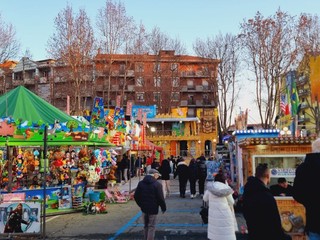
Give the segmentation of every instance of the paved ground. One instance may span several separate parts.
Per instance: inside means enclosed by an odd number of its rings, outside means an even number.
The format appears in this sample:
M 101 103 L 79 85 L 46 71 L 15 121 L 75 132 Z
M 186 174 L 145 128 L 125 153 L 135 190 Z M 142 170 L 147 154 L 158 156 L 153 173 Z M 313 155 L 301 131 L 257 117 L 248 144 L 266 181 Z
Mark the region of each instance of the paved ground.
M 141 211 L 134 201 L 129 201 L 128 203 L 122 204 L 108 204 L 108 214 L 84 215 L 81 213 L 75 213 L 48 217 L 46 223 L 46 239 L 77 240 L 93 239 L 96 240 L 122 240 L 126 239 L 130 240 L 143 239 L 143 221 L 141 217 Z M 207 226 L 203 225 L 199 214 L 200 208 L 202 204 L 202 200 L 199 196 L 192 200 L 188 191 L 185 198 L 180 198 L 178 190 L 179 188 L 177 180 L 171 180 L 171 193 L 170 197 L 166 199 L 167 206 L 167 210 L 165 214 L 159 214 L 156 229 L 156 240 L 176 240 L 180 239 L 191 240 L 199 240 L 207 239 Z M 139 182 L 139 178 L 134 178 L 129 182 L 118 187 L 122 191 L 134 190 Z M 244 220 L 241 214 L 236 215 L 239 227 L 245 224 Z M 237 239 L 242 240 L 246 239 L 246 235 L 237 233 Z M 23 238 L 30 240 L 31 238 Z

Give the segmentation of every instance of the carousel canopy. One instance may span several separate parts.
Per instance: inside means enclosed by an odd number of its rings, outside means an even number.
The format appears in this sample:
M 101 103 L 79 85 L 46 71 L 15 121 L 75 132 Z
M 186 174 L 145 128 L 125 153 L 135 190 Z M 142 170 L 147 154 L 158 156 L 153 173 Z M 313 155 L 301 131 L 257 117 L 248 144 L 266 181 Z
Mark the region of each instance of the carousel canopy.
M 72 120 L 74 121 L 75 119 L 63 112 L 29 90 L 22 86 L 18 86 L 18 87 L 6 93 L 0 97 L 0 117 L 11 117 L 14 119 L 19 119 L 26 120 L 34 122 L 41 120 L 45 123 L 54 123 L 57 119 L 61 122 L 66 122 Z

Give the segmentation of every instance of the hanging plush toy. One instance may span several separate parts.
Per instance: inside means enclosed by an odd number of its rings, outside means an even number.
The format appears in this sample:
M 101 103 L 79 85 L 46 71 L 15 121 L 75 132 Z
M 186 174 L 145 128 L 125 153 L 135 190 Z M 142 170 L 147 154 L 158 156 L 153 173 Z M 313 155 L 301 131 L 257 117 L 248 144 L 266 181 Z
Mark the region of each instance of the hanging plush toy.
M 34 150 L 33 154 L 34 156 L 35 166 L 35 170 L 38 171 L 39 169 L 40 162 L 39 161 L 39 155 L 40 155 L 38 150 Z
M 101 177 L 97 174 L 96 169 L 94 166 L 89 166 L 88 175 L 89 175 L 87 179 L 88 183 L 92 184 L 98 182 L 100 178 Z

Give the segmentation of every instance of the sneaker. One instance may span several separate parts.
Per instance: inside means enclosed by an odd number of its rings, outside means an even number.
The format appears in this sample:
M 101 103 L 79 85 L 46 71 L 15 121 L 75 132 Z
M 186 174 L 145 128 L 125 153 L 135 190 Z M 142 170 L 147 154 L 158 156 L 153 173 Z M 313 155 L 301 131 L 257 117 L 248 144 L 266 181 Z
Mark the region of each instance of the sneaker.
M 203 196 L 203 194 L 200 194 L 200 198 L 204 197 Z
M 190 197 L 191 197 L 192 200 L 194 197 L 194 195 L 192 193 Z

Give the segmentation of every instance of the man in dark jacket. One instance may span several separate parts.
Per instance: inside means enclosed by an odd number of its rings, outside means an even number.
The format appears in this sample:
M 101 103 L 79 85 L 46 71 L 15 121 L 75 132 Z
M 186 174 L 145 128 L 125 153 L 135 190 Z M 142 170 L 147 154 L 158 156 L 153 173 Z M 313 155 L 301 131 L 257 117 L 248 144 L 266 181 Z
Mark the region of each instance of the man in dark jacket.
M 161 176 L 159 172 L 154 169 L 150 169 L 147 174 L 142 181 L 139 182 L 137 187 L 135 191 L 134 198 L 137 204 L 141 209 L 144 222 L 144 240 L 153 240 L 155 235 L 155 231 L 156 219 L 160 206 L 163 214 L 166 210 L 166 205 L 164 197 L 161 183 L 157 181 L 157 177 Z
M 199 193 L 201 197 L 203 196 L 204 192 L 205 185 L 205 181 L 207 177 L 207 164 L 206 159 L 203 153 L 197 160 L 198 170 L 198 175 Z
M 303 204 L 306 210 L 306 231 L 310 240 L 320 240 L 320 196 L 315 186 L 319 186 L 320 160 L 320 137 L 312 143 L 312 153 L 307 153 L 304 162 L 297 167 L 293 187 L 293 198 L 297 201 Z
M 243 212 L 248 228 L 249 240 L 288 240 L 292 238 L 288 235 L 286 235 L 282 229 L 280 217 L 276 202 L 274 197 L 270 191 L 267 186 L 270 182 L 270 171 L 267 164 L 259 164 L 256 169 L 255 177 L 252 176 L 248 178 L 248 180 L 244 188 L 243 201 Z
M 174 174 L 174 178 L 179 177 L 179 186 L 180 196 L 181 198 L 185 198 L 185 196 L 186 188 L 189 177 L 189 171 L 188 166 L 185 160 L 183 158 L 182 161 L 181 161 L 177 164 L 177 168 Z

